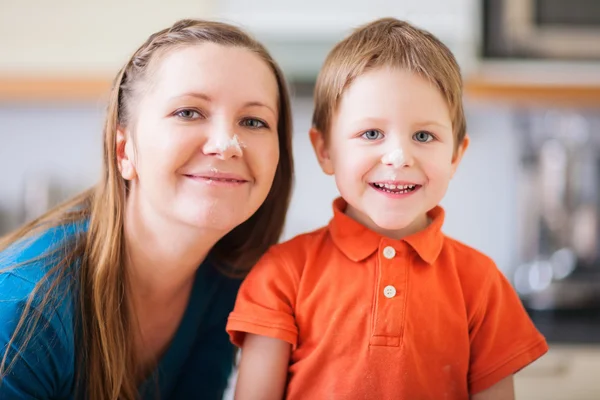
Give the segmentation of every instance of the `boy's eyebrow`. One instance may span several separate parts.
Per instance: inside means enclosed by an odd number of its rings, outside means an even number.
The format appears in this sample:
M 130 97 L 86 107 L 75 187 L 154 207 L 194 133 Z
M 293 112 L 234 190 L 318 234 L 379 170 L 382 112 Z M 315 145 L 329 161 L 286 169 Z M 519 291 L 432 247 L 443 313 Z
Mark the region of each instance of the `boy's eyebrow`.
M 358 118 L 354 120 L 352 120 L 352 123 L 366 123 L 378 125 L 386 124 L 389 122 L 388 119 L 384 118 L 372 117 L 361 117 L 363 118 Z
M 447 129 L 452 129 L 452 127 L 447 125 L 433 120 L 431 120 L 427 121 L 421 122 L 417 125 L 422 126 L 436 126 Z
M 363 118 L 359 118 L 351 122 L 354 123 L 367 123 L 371 124 L 380 125 L 385 124 L 389 122 L 386 118 L 368 117 Z M 414 124 L 414 126 L 424 127 L 427 126 L 437 126 L 446 129 L 452 129 L 452 126 L 447 125 L 434 120 L 426 120 Z

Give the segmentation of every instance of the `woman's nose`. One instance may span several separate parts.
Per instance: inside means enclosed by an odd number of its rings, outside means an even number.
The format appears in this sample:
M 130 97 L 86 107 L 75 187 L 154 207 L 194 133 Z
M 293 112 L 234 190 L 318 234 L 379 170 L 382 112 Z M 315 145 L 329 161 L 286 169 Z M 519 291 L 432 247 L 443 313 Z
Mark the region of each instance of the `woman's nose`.
M 215 156 L 221 159 L 227 159 L 235 157 L 242 157 L 244 144 L 237 134 L 233 133 L 231 127 L 214 127 L 214 129 L 210 129 L 210 132 L 203 148 L 203 154 L 208 155 Z

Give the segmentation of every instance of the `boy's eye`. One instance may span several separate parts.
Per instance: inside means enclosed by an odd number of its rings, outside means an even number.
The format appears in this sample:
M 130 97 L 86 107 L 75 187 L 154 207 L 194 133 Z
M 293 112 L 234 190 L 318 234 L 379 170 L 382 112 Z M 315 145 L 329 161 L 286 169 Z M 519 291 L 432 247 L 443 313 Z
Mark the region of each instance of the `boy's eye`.
M 183 119 L 190 120 L 192 120 L 201 117 L 201 115 L 198 111 L 191 109 L 183 109 L 176 112 L 175 115 Z
M 434 139 L 433 135 L 431 133 L 424 131 L 419 131 L 413 135 L 414 139 L 419 142 L 426 143 Z
M 241 125 L 252 129 L 257 129 L 266 128 L 267 124 L 263 121 L 255 118 L 247 118 L 243 120 L 242 119 Z
M 374 130 L 370 130 L 366 131 L 360 136 L 368 140 L 375 140 L 379 139 L 383 137 L 383 135 L 380 131 Z

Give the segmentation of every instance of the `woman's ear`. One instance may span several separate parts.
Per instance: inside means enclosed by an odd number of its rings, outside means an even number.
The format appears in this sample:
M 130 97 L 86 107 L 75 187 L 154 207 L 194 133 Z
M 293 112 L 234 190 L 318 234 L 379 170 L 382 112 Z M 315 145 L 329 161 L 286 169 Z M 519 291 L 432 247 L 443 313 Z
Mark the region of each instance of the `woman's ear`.
M 311 142 L 319 163 L 324 173 L 328 175 L 333 175 L 334 171 L 333 164 L 331 159 L 329 150 L 323 133 L 312 127 L 309 132 Z
M 137 176 L 134 159 L 133 142 L 131 137 L 126 130 L 119 128 L 117 129 L 116 146 L 116 154 L 119 170 L 122 176 L 126 180 L 134 180 Z

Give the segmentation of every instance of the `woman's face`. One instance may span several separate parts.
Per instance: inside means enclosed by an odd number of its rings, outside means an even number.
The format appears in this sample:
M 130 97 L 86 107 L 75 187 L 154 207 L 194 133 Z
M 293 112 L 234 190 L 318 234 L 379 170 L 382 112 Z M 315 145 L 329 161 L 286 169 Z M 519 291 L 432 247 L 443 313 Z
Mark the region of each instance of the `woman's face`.
M 244 48 L 207 43 L 176 49 L 166 54 L 150 75 L 140 92 L 139 101 L 131 107 L 133 115 L 129 128 L 118 133 L 122 137 L 120 167 L 124 178 L 130 180 L 129 200 L 144 217 L 183 224 L 206 231 L 225 234 L 249 218 L 265 200 L 271 188 L 279 159 L 278 126 L 278 85 L 274 74 L 270 68 L 258 55 Z

